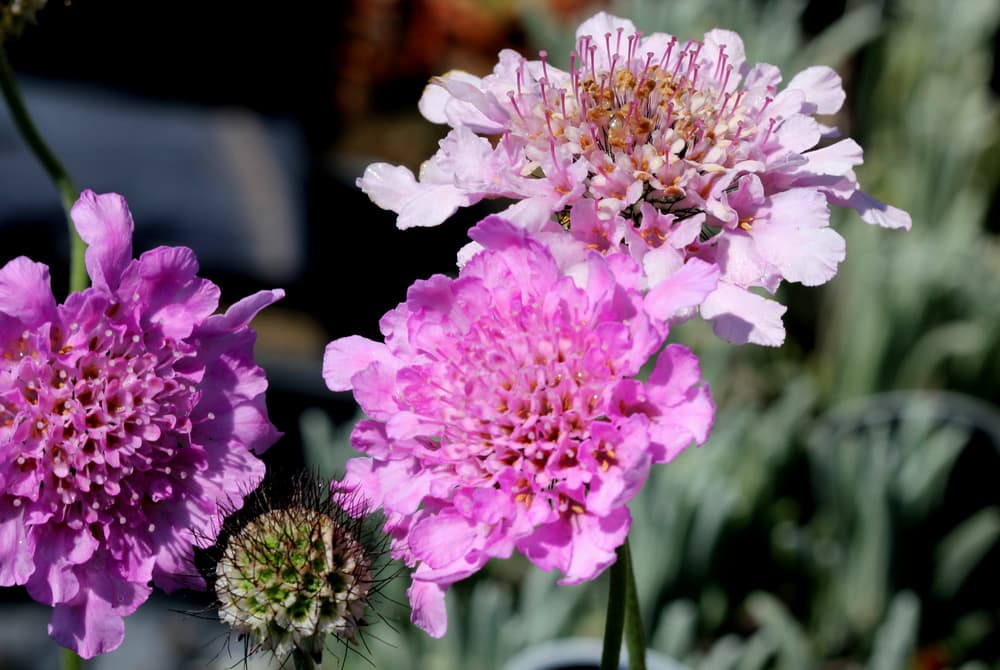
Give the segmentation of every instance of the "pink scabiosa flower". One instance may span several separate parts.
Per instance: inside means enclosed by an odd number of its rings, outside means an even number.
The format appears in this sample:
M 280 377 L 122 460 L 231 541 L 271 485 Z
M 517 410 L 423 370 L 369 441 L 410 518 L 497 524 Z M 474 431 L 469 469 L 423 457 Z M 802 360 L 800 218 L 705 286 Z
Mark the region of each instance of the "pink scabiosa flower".
M 717 271 L 699 260 L 683 271 L 689 282 L 645 297 L 637 290 L 638 266 L 624 253 L 606 257 L 594 251 L 568 275 L 552 252 L 529 234 L 503 219 L 489 216 L 469 233 L 484 248 L 464 265 L 457 280 L 438 275 L 412 285 L 404 302 L 381 319 L 384 344 L 352 335 L 327 345 L 323 376 L 331 390 L 351 390 L 368 417 L 355 428 L 351 443 L 369 457 L 349 461 L 343 487 L 358 489 L 385 512 L 394 556 L 414 568 L 409 594 L 414 622 L 435 637 L 445 634 L 444 589 L 479 570 L 491 557 L 508 557 L 516 549 L 540 568 L 563 572 L 561 583 L 573 584 L 592 579 L 615 560 L 615 549 L 624 542 L 631 520 L 626 504 L 641 487 L 652 464 L 667 462 L 693 442 L 704 443 L 715 411 L 693 354 L 681 345 L 666 345 L 646 382 L 634 378 L 642 366 L 661 349 L 666 333 L 665 319 L 652 320 L 649 313 L 668 313 L 698 303 L 716 285 Z
M 0 270 L 0 585 L 24 585 L 35 600 L 54 607 L 49 632 L 56 641 L 87 658 L 116 649 L 124 637 L 124 618 L 149 597 L 152 582 L 165 589 L 204 586 L 190 563 L 194 546 L 210 545 L 221 520 L 220 505 L 232 509 L 264 476 L 264 464 L 252 454 L 266 449 L 280 436 L 268 419 L 264 399 L 267 379 L 251 358 L 255 334 L 247 325 L 258 311 L 283 296 L 281 291 L 262 291 L 217 314 L 219 287 L 197 276 L 197 261 L 189 248 L 161 247 L 132 259 L 133 221 L 122 196 L 85 191 L 72 209 L 72 221 L 88 246 L 85 263 L 93 285 L 56 304 L 45 266 L 20 256 Z
M 831 279 L 845 253 L 844 240 L 829 227 L 829 204 L 853 207 L 864 221 L 890 228 L 910 228 L 910 216 L 861 192 L 852 168 L 862 163 L 862 148 L 850 138 L 822 147 L 820 141 L 836 133 L 813 117 L 838 112 L 845 98 L 839 75 L 828 67 L 810 67 L 794 76 L 780 92 L 781 72 L 770 64 L 747 65 L 741 39 L 733 32 L 713 29 L 700 41 L 683 42 L 667 34 L 640 35 L 630 21 L 599 12 L 579 27 L 569 73 L 549 65 L 544 51 L 534 62 L 504 50 L 492 74 L 482 78 L 458 71 L 434 79 L 419 103 L 427 119 L 453 127 L 436 154 L 422 166 L 419 180 L 406 168 L 380 163 L 371 165 L 357 183 L 377 205 L 398 212 L 398 227 L 438 225 L 460 207 L 488 197 L 508 197 L 519 201 L 503 215 L 532 231 L 565 229 L 582 243 L 602 250 L 626 250 L 642 264 L 644 291 L 667 278 L 690 258 L 701 258 L 720 267 L 719 287 L 701 305 L 702 316 L 713 321 L 717 334 L 731 342 L 777 345 L 785 339 L 781 318 L 785 308 L 749 289 L 773 293 L 783 279 L 815 286 Z

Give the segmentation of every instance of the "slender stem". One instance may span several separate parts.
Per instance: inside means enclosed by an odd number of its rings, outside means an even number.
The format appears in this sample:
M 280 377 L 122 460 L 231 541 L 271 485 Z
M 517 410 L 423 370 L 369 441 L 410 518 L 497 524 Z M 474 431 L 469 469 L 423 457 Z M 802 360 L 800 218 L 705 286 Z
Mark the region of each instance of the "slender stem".
M 318 666 L 308 654 L 297 648 L 295 648 L 292 653 L 293 662 L 296 670 L 315 670 Z
M 47 145 L 35 125 L 26 107 L 4 49 L 0 45 L 0 87 L 18 131 L 54 183 L 59 193 L 62 205 L 67 217 L 71 244 L 70 265 L 70 291 L 81 291 L 89 284 L 84 257 L 86 246 L 76 231 L 70 218 L 70 211 L 79 196 L 79 191 L 57 158 Z
M 62 666 L 63 670 L 82 670 L 84 663 L 83 659 L 70 649 L 63 649 L 63 657 Z
M 629 657 L 629 664 L 630 670 L 646 670 L 645 655 L 646 649 L 644 627 L 642 621 L 630 549 L 627 539 L 622 548 L 620 555 L 624 559 L 626 576 L 625 597 L 625 613 L 624 634 Z
M 618 556 L 616 562 L 609 568 L 609 593 L 600 670 L 619 670 L 620 664 L 620 654 L 625 616 L 626 589 L 628 569 L 627 564 L 628 552 L 627 543 L 619 547 L 617 552 Z

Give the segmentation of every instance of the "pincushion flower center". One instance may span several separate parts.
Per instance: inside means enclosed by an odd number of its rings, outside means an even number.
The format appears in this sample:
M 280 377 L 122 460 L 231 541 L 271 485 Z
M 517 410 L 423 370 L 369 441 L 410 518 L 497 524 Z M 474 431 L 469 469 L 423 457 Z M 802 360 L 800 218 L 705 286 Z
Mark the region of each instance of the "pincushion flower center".
M 125 309 L 115 302 L 83 324 L 73 319 L 65 328 L 51 323 L 33 331 L 25 331 L 4 349 L 1 372 L 12 379 L 11 392 L 21 397 L 4 399 L 0 413 L 0 433 L 14 450 L 8 490 L 15 508 L 26 504 L 75 528 L 87 523 L 96 528 L 139 524 L 150 533 L 155 529 L 136 508 L 171 497 L 173 479 L 185 479 L 190 475 L 174 461 L 177 450 L 190 443 L 191 411 L 200 396 L 192 380 L 175 368 L 180 361 L 194 355 L 192 346 L 141 330 L 125 318 Z
M 451 386 L 452 401 L 444 405 L 453 408 L 442 417 L 443 443 L 454 449 L 456 460 L 467 462 L 471 454 L 476 467 L 470 476 L 496 482 L 503 473 L 519 472 L 524 493 L 552 485 L 559 469 L 576 466 L 580 444 L 588 439 L 590 424 L 601 419 L 600 394 L 614 370 L 610 360 L 601 359 L 601 343 L 594 333 L 571 323 L 546 323 L 543 316 L 529 308 L 511 318 L 514 324 L 498 325 L 493 319 L 482 320 L 469 329 L 463 359 L 449 369 L 462 371 Z
M 638 53 L 642 43 L 638 34 L 625 36 L 622 28 L 615 34 L 605 34 L 602 46 L 591 36 L 582 37 L 572 57 L 573 64 L 566 82 L 558 86 L 551 81 L 545 52 L 541 52 L 542 74 L 534 90 L 528 89 L 524 62 L 517 74 L 517 91 L 510 91 L 507 96 L 514 110 L 511 133 L 528 141 L 528 155 L 540 163 L 550 154 L 554 166 L 561 166 L 557 146 L 587 160 L 590 177 L 612 181 L 597 184 L 599 194 L 627 200 L 627 187 L 634 179 L 643 185 L 641 197 L 664 212 L 672 212 L 681 219 L 698 211 L 675 210 L 674 206 L 686 194 L 679 184 L 687 167 L 703 173 L 724 171 L 749 156 L 749 147 L 767 142 L 776 121 L 766 115 L 772 98 L 755 94 L 750 98 L 737 82 L 724 45 L 720 45 L 712 60 L 702 59 L 705 44 L 691 40 L 682 48 L 674 38 L 659 52 Z

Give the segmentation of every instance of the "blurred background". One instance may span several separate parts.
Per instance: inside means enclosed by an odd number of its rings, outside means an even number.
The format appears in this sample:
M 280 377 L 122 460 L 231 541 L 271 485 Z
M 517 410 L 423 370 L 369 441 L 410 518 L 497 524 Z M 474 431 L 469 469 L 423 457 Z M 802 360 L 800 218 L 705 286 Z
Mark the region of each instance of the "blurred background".
M 136 251 L 167 243 L 194 247 L 206 275 L 230 302 L 260 288 L 284 287 L 288 297 L 258 317 L 258 359 L 269 373 L 271 419 L 286 435 L 266 456 L 274 469 L 306 464 L 333 473 L 352 455 L 347 440 L 355 413 L 351 397 L 328 392 L 319 375 L 325 342 L 353 333 L 377 338 L 377 322 L 415 279 L 450 271 L 469 226 L 490 211 L 490 202 L 460 213 L 442 227 L 404 231 L 353 186 L 366 164 L 380 159 L 417 169 L 446 131 L 420 118 L 415 105 L 429 77 L 456 68 L 485 75 L 502 47 L 549 52 L 551 61 L 565 68 L 576 24 L 599 7 L 631 17 L 640 30 L 696 38 L 715 26 L 737 30 L 746 42 L 748 61 L 779 64 L 787 80 L 808 64 L 830 64 L 843 75 L 849 99 L 835 123 L 865 147 L 866 162 L 857 172 L 865 190 L 913 214 L 908 234 L 871 228 L 849 212 L 835 212 L 834 225 L 848 241 L 848 256 L 835 279 L 822 288 L 782 287 L 789 338 L 781 349 L 726 346 L 701 323 L 687 323 L 672 335 L 698 352 L 720 410 L 710 443 L 657 470 L 633 505 L 633 553 L 650 647 L 686 667 L 719 670 L 779 668 L 1000 669 L 1000 524 L 1000 244 L 1000 141 L 998 39 L 1000 4 L 993 0 L 621 0 L 343 0 L 303 3 L 51 2 L 7 52 L 37 123 L 80 186 L 125 194 L 136 220 Z M 359 654 L 346 654 L 346 666 L 423 670 L 529 670 L 516 656 L 538 642 L 602 635 L 606 578 L 584 587 L 556 587 L 553 578 L 515 559 L 496 563 L 451 590 L 449 634 L 437 642 L 409 626 L 406 608 L 385 600 Z M 57 294 L 65 284 L 68 241 L 56 191 L 21 143 L 5 110 L 0 111 L 0 245 L 4 260 L 24 254 L 51 265 Z M 227 645 L 221 627 L 177 612 L 202 607 L 197 594 L 157 595 L 128 620 L 124 647 L 87 665 L 96 668 L 226 668 L 242 662 L 241 643 Z M 15 588 L 0 590 L 0 669 L 57 667 L 58 651 L 44 633 L 48 612 Z M 343 668 L 344 649 L 331 648 L 326 667 Z M 405 602 L 403 578 L 386 595 Z

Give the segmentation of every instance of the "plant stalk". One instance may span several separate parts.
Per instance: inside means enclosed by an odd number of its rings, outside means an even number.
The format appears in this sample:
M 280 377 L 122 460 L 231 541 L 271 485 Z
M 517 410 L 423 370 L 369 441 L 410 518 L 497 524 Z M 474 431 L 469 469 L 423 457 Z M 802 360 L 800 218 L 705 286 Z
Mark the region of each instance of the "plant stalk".
M 622 547 L 621 556 L 624 560 L 626 574 L 624 635 L 629 657 L 629 670 L 646 670 L 645 656 L 646 648 L 644 627 L 642 621 L 630 548 L 627 539 Z
M 645 670 L 645 637 L 628 540 L 617 551 L 617 560 L 609 569 L 609 594 L 600 670 L 620 670 L 620 654 L 623 637 L 628 651 L 630 670 Z
M 609 571 L 609 592 L 600 670 L 620 670 L 620 654 L 625 620 L 626 586 L 628 577 L 627 558 L 627 542 L 617 549 L 617 561 L 611 565 Z
M 63 649 L 62 660 L 62 666 L 63 670 L 82 670 L 84 663 L 83 659 L 73 651 L 69 649 Z
M 316 670 L 318 666 L 316 662 L 306 653 L 296 647 L 292 652 L 292 656 L 295 670 Z
M 86 245 L 77 233 L 70 216 L 71 209 L 79 196 L 79 191 L 58 159 L 45 142 L 34 123 L 27 109 L 4 49 L 0 45 L 0 88 L 18 131 L 32 152 L 41 164 L 59 192 L 61 203 L 67 218 L 71 248 L 70 253 L 69 291 L 73 292 L 85 289 L 89 283 L 85 265 L 85 255 Z

